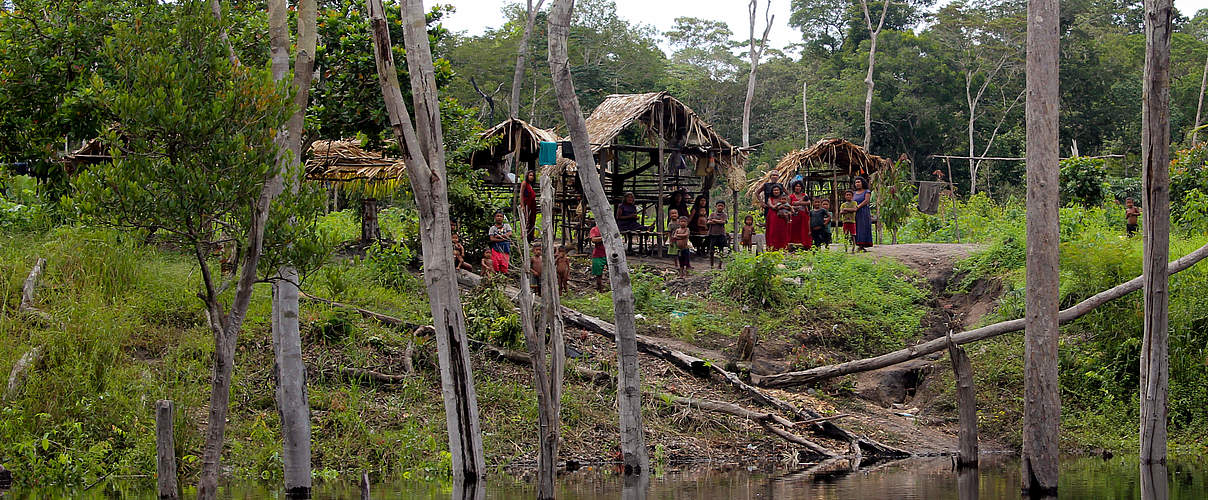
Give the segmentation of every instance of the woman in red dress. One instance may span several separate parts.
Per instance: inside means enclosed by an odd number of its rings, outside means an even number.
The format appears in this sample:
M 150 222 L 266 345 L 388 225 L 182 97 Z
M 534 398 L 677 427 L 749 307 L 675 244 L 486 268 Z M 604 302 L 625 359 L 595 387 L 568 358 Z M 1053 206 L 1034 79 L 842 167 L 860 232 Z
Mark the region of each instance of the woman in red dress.
M 796 181 L 791 184 L 792 192 L 787 200 L 792 207 L 792 216 L 789 226 L 789 237 L 788 244 L 793 245 L 800 245 L 808 251 L 812 246 L 812 240 L 810 228 L 810 197 L 804 193 L 804 187 L 802 181 Z
M 765 203 L 766 213 L 765 212 L 766 232 L 765 238 L 767 246 L 771 249 L 778 250 L 786 248 L 789 240 L 789 213 L 791 209 L 785 194 L 779 185 L 774 185 Z
M 526 225 L 526 236 L 529 241 L 534 240 L 534 233 L 537 211 L 537 198 L 534 186 L 536 182 L 535 171 L 529 170 L 525 175 L 524 180 L 521 186 L 521 194 L 522 204 Z

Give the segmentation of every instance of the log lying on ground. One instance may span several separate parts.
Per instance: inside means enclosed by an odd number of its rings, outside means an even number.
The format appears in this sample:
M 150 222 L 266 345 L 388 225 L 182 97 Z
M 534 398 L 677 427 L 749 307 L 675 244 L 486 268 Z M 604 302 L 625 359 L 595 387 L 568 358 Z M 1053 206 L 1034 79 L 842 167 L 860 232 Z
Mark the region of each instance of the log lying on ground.
M 849 374 L 879 369 L 947 349 L 949 339 L 941 337 L 927 342 L 878 356 L 799 371 L 766 376 L 752 375 L 752 381 L 760 387 L 788 387 L 802 385 Z M 1063 324 L 1080 318 L 1099 306 L 1140 289 L 1143 284 L 1142 277 L 1138 277 L 1100 293 L 1059 312 L 1059 323 Z M 1024 329 L 1025 320 L 1021 318 L 1002 322 L 952 335 L 952 341 L 958 345 L 977 341 Z M 1169 273 L 1173 275 L 1190 267 L 1208 256 L 1208 244 L 1169 264 Z
M 402 383 L 406 381 L 410 378 L 410 374 L 396 375 L 383 373 L 373 370 L 342 366 L 334 368 L 334 372 L 343 377 L 356 381 L 364 381 L 382 384 L 391 384 Z
M 326 304 L 334 307 L 350 309 L 355 311 L 362 316 L 366 318 L 375 320 L 387 325 L 414 330 L 421 328 L 421 325 L 408 322 L 398 318 L 368 310 L 351 305 L 338 302 L 314 296 L 304 292 L 299 292 L 299 296 L 304 299 L 315 302 Z M 430 329 L 430 325 L 424 327 Z
M 526 365 L 531 364 L 531 359 L 529 353 L 503 348 L 487 344 L 482 344 L 482 349 L 493 356 L 499 359 L 503 359 L 517 363 Z M 606 372 L 594 370 L 582 366 L 574 365 L 573 370 L 574 374 L 579 378 L 587 382 L 602 386 L 612 386 L 613 382 L 613 377 Z
M 836 456 L 823 447 L 806 439 L 791 433 L 780 427 L 791 428 L 793 423 L 776 414 L 754 411 L 732 403 L 716 401 L 701 400 L 683 397 L 662 393 L 654 393 L 650 395 L 657 399 L 692 408 L 696 408 L 730 415 L 751 420 L 759 424 L 769 432 L 791 443 L 806 449 L 817 456 L 826 457 Z
M 11 400 L 16 397 L 24 383 L 30 372 L 38 363 L 42 357 L 44 349 L 40 346 L 31 349 L 21 356 L 11 369 L 4 395 L 4 400 Z
M 22 290 L 22 297 L 19 306 L 19 311 L 36 315 L 45 319 L 49 316 L 34 306 L 34 292 L 36 288 L 37 282 L 44 269 L 46 262 L 46 258 L 38 258 L 34 266 L 23 283 Z

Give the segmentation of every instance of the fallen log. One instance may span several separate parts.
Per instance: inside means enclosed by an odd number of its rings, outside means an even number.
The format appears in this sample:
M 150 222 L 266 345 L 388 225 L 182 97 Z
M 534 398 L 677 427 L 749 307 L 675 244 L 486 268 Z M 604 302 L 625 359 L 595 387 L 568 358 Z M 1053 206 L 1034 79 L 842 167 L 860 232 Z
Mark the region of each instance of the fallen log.
M 46 263 L 46 259 L 42 258 L 38 258 L 35 264 L 26 278 L 23 283 L 21 300 L 17 311 L 37 317 L 45 321 L 51 321 L 50 315 L 34 306 L 34 295 L 38 281 L 45 268 Z
M 531 358 L 529 353 L 503 348 L 483 343 L 482 349 L 498 359 L 502 359 L 525 365 L 531 364 Z M 613 377 L 606 372 L 594 370 L 585 367 L 574 365 L 572 369 L 575 375 L 579 378 L 587 382 L 597 385 L 610 387 L 613 383 Z
M 727 402 L 700 400 L 661 393 L 653 393 L 652 397 L 672 403 L 730 415 L 751 420 L 759 424 L 767 431 L 785 440 L 808 450 L 816 456 L 827 457 L 834 457 L 835 455 L 823 447 L 804 438 L 800 437 L 772 424 L 776 424 L 785 427 L 791 427 L 793 423 L 774 413 L 758 412 Z
M 762 387 L 788 387 L 802 385 L 849 374 L 879 369 L 947 349 L 949 339 L 942 337 L 933 340 L 878 356 L 799 371 L 763 376 L 752 374 L 752 382 Z M 1138 277 L 1102 292 L 1059 312 L 1059 325 L 1078 319 L 1099 306 L 1143 288 L 1142 277 Z M 974 342 L 1024 329 L 1025 320 L 1021 318 L 994 324 L 952 335 L 952 342 L 958 345 Z M 1208 256 L 1208 244 L 1168 264 L 1169 274 L 1173 275 L 1186 269 Z
M 334 372 L 344 377 L 358 382 L 364 381 L 382 384 L 390 384 L 403 383 L 409 379 L 411 375 L 397 375 L 384 373 L 373 370 L 350 367 L 339 366 L 334 368 Z
M 38 363 L 42 357 L 44 349 L 40 346 L 31 349 L 21 356 L 11 369 L 4 395 L 4 400 L 11 400 L 16 397 L 24 383 L 30 372 Z
M 408 322 L 398 318 L 368 310 L 358 307 L 314 296 L 300 291 L 299 297 L 311 301 L 329 305 L 334 307 L 350 309 L 355 311 L 363 317 L 375 320 L 387 325 L 412 330 L 421 329 L 421 325 Z M 431 329 L 430 325 L 424 327 Z

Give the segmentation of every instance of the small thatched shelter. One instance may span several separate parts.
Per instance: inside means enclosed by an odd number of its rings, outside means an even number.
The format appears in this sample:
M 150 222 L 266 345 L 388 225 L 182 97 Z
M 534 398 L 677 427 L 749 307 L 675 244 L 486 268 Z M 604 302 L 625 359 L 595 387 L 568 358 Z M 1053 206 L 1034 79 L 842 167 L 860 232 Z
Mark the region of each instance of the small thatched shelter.
M 512 118 L 498 124 L 480 134 L 481 138 L 489 140 L 493 145 L 485 149 L 473 152 L 471 156 L 471 165 L 476 168 L 485 168 L 488 172 L 486 181 L 490 183 L 509 183 L 508 175 L 510 167 L 510 157 L 513 153 L 517 154 L 517 163 L 526 165 L 529 170 L 535 168 L 539 153 L 540 142 L 557 142 L 561 139 L 554 131 L 538 128 L 521 119 Z
M 747 193 L 753 201 L 760 187 L 769 180 L 770 172 L 775 171 L 780 174 L 780 182 L 787 187 L 796 176 L 800 175 L 805 185 L 806 192 L 812 196 L 820 196 L 832 199 L 832 203 L 838 203 L 837 190 L 850 188 L 855 178 L 861 176 L 869 177 L 890 164 L 889 160 L 866 152 L 862 147 L 843 139 L 833 138 L 821 140 L 809 148 L 794 150 L 783 157 L 773 169 L 766 172 L 747 186 Z
M 81 145 L 81 147 L 64 156 L 61 160 L 68 175 L 73 175 L 77 173 L 86 166 L 95 164 L 108 162 L 112 160 L 109 150 L 104 146 L 99 138 L 94 138 Z
M 380 240 L 380 228 L 378 224 L 378 198 L 395 190 L 406 173 L 404 163 L 400 160 L 387 157 L 381 153 L 366 151 L 360 147 L 359 140 L 320 140 L 314 142 L 309 149 L 310 157 L 305 166 L 305 175 L 308 180 L 330 184 L 333 188 L 334 206 L 338 210 L 339 186 L 361 192 L 362 198 L 360 210 L 362 226 L 361 242 L 365 243 Z

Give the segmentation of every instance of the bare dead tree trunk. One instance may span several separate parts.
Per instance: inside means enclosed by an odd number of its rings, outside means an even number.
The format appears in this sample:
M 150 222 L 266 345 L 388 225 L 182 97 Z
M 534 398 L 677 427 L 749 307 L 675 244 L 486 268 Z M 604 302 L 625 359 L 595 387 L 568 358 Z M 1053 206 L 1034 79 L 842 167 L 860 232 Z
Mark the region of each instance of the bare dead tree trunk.
M 1198 144 L 1198 133 L 1201 122 L 1201 113 L 1203 106 L 1203 98 L 1206 91 L 1208 91 L 1208 56 L 1205 57 L 1205 65 L 1202 77 L 1201 86 L 1199 94 L 1195 122 L 1193 128 L 1191 142 L 1193 147 Z
M 158 400 L 155 405 L 157 468 L 157 490 L 158 498 L 162 500 L 175 500 L 179 498 L 175 457 L 173 428 L 174 408 L 171 400 Z
M 958 465 L 963 467 L 968 466 L 976 467 L 978 463 L 978 437 L 976 395 L 974 385 L 974 379 L 970 359 L 963 348 L 958 347 L 952 340 L 951 331 L 947 337 L 950 359 L 953 367 L 959 411 L 959 442 Z
M 742 126 L 743 148 L 750 147 L 750 118 L 756 83 L 756 74 L 759 61 L 766 46 L 767 40 L 774 17 L 770 13 L 770 0 L 765 11 L 766 26 L 757 46 L 755 35 L 755 28 L 757 9 L 757 0 L 751 0 L 749 6 L 750 31 L 749 46 L 750 69 L 744 106 L 743 122 Z
M 1168 340 L 1169 276 L 1166 262 L 1169 256 L 1170 185 L 1169 162 L 1170 112 L 1169 108 L 1170 56 L 1172 21 L 1172 0 L 1145 0 L 1146 55 L 1143 82 L 1142 122 L 1142 143 L 1144 202 L 1143 227 L 1144 331 L 1140 359 L 1140 460 L 1142 464 L 1164 464 L 1166 460 L 1167 441 Z
M 875 83 L 873 78 L 874 72 L 876 48 L 879 34 L 884 24 L 890 0 L 884 0 L 883 7 L 879 22 L 875 28 L 873 27 L 868 6 L 868 0 L 861 0 L 862 11 L 867 27 L 870 32 L 870 47 L 868 61 L 868 68 L 865 80 L 866 90 L 864 113 L 864 136 L 862 145 L 867 150 L 871 150 L 871 106 Z
M 299 324 L 299 275 L 294 265 L 281 266 L 273 283 L 272 331 L 275 363 L 276 401 L 280 415 L 283 446 L 282 454 L 285 492 L 288 497 L 309 498 L 311 488 L 311 431 L 306 370 L 303 360 Z M 315 0 L 303 0 L 298 3 L 298 39 L 293 78 L 295 111 L 286 124 L 284 131 L 285 148 L 279 158 L 283 176 L 289 178 L 289 189 L 296 194 L 300 187 L 298 173 L 301 163 L 301 151 L 305 117 L 314 70 L 314 58 L 317 42 L 317 6 Z M 274 78 L 281 81 L 289 76 L 289 60 L 290 40 L 288 29 L 287 1 L 275 0 L 270 3 L 270 48 Z
M 805 142 L 807 146 L 811 144 L 809 138 L 808 113 L 808 102 L 807 98 L 808 94 L 807 81 L 802 81 L 803 118 L 805 137 Z
M 1058 427 L 1060 415 L 1060 401 L 1057 358 L 1058 344 L 1059 277 L 1058 178 L 1058 136 L 1059 104 L 1058 60 L 1059 38 L 1058 26 L 1059 4 L 1058 0 L 1029 0 L 1028 15 L 1026 81 L 1028 96 L 1026 103 L 1027 235 L 1025 318 L 1025 391 L 1021 483 L 1022 489 L 1036 495 L 1056 494 L 1058 475 Z
M 540 177 L 542 221 L 543 257 L 543 269 L 540 286 L 542 291 L 542 313 L 535 332 L 531 335 L 525 330 L 538 398 L 539 412 L 539 448 L 537 494 L 538 500 L 555 499 L 556 466 L 560 431 L 560 405 L 565 367 L 565 345 L 558 284 L 556 274 L 553 206 L 554 191 L 550 167 L 542 170 Z M 526 289 L 526 280 L 522 276 L 519 300 L 521 310 L 531 312 L 533 299 Z M 546 347 L 548 343 L 550 362 L 547 366 Z M 526 328 L 533 326 L 530 318 Z M 527 321 L 522 318 L 522 326 Z M 527 271 L 521 275 L 527 277 Z
M 393 131 L 403 153 L 420 217 L 425 284 L 429 295 L 441 374 L 441 383 L 454 479 L 457 484 L 476 483 L 486 473 L 476 396 L 465 332 L 465 321 L 458 290 L 451 241 L 448 236 L 451 232 L 444 150 L 433 65 L 425 23 L 425 12 L 421 0 L 403 0 L 404 36 L 415 111 L 416 129 L 412 125 L 400 89 L 382 0 L 367 0 L 379 80 Z
M 234 51 L 233 47 L 230 42 L 226 28 L 224 26 L 220 26 L 219 35 L 221 41 L 227 50 L 228 54 L 228 58 L 232 65 L 238 66 L 240 63 L 238 58 Z M 221 0 L 210 0 L 210 5 L 212 13 L 219 23 L 221 25 L 222 21 Z
M 529 51 L 529 45 L 537 14 L 545 0 L 538 0 L 535 7 L 532 0 L 527 0 L 526 13 L 526 23 L 519 46 L 513 78 L 510 97 L 509 118 L 519 118 L 520 97 Z
M 555 0 L 549 19 L 549 58 L 556 96 L 563 116 L 567 123 L 570 137 L 579 166 L 578 171 L 583 189 L 600 228 L 608 260 L 608 270 L 612 287 L 616 328 L 616 339 L 619 353 L 617 398 L 620 417 L 621 449 L 627 474 L 646 474 L 649 470 L 649 458 L 645 443 L 641 409 L 641 391 L 633 295 L 623 239 L 619 231 L 595 164 L 584 119 L 582 115 L 571 74 L 566 44 L 569 36 L 569 27 L 574 0 Z

